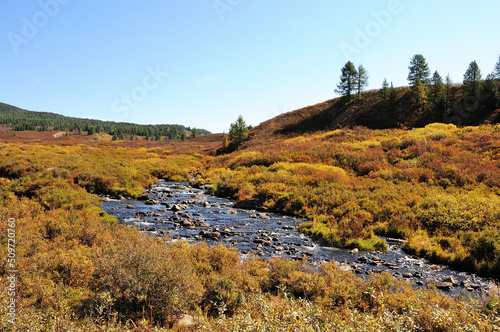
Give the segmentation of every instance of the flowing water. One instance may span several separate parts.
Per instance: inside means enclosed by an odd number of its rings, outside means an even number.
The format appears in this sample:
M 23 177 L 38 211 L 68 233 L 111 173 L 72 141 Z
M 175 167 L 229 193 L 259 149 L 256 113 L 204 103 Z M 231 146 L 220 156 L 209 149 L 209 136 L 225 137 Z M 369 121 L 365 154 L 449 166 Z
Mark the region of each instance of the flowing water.
M 424 287 L 428 284 L 434 284 L 450 293 L 478 294 L 492 285 L 493 281 L 473 274 L 457 271 L 445 266 L 431 264 L 427 261 L 409 256 L 402 249 L 403 241 L 394 239 L 385 239 L 390 249 L 386 252 L 354 252 L 349 250 L 327 247 L 297 231 L 298 225 L 305 220 L 282 215 L 234 208 L 232 201 L 207 195 L 204 190 L 188 187 L 187 183 L 182 184 L 166 182 L 160 182 L 149 190 L 144 200 L 117 200 L 103 197 L 103 210 L 117 217 L 120 222 L 137 227 L 151 235 L 167 237 L 173 240 L 181 239 L 193 243 L 205 241 L 210 245 L 221 244 L 234 247 L 242 253 L 243 258 L 251 253 L 266 259 L 277 256 L 293 259 L 304 259 L 313 264 L 335 260 L 346 270 L 351 270 L 362 277 L 383 271 L 388 271 L 395 276 L 413 282 L 416 287 Z

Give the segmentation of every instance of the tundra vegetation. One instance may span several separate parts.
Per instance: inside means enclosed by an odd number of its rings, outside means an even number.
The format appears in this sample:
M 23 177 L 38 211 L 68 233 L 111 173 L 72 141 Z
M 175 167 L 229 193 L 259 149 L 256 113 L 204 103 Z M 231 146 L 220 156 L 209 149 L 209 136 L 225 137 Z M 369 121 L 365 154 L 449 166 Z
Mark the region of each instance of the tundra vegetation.
M 377 274 L 364 280 L 328 261 L 313 268 L 304 261 L 264 260 L 254 257 L 241 261 L 239 252 L 223 246 L 192 245 L 146 235 L 124 225 L 100 209 L 100 195 L 138 197 L 159 179 L 179 182 L 192 180 L 208 184 L 211 192 L 248 205 L 249 201 L 269 210 L 305 218 L 299 230 L 331 245 L 364 250 L 386 250 L 382 235 L 406 239 L 405 249 L 410 253 L 466 271 L 497 278 L 500 274 L 500 135 L 498 103 L 498 70 L 484 82 L 468 74 L 465 88 L 453 84 L 448 76 L 445 83 L 437 72 L 431 79 L 422 56 L 414 57 L 415 73 L 413 87 L 395 89 L 385 81 L 383 91 L 361 92 L 360 85 L 350 87 L 358 98 L 340 98 L 282 115 L 250 129 L 240 117 L 225 135 L 203 135 L 198 129 L 188 137 L 185 129 L 177 140 L 147 140 L 136 131 L 134 140 L 122 140 L 117 133 L 93 133 L 90 137 L 68 129 L 64 135 L 54 135 L 55 124 L 40 131 L 12 131 L 13 126 L 0 128 L 0 277 L 2 285 L 9 284 L 8 249 L 9 219 L 15 220 L 15 265 L 18 277 L 14 297 L 4 290 L 0 295 L 3 304 L 16 299 L 15 327 L 7 321 L 8 305 L 0 306 L 0 330 L 10 331 L 154 331 L 173 330 L 240 331 L 491 331 L 500 330 L 500 293 L 496 286 L 474 298 L 464 294 L 455 298 L 431 288 L 418 289 L 387 274 Z M 177 322 L 187 314 L 194 317 L 194 326 L 184 327 Z M 476 95 L 482 88 L 490 92 L 481 98 Z M 471 64 L 471 73 L 477 73 L 475 64 Z
M 160 178 L 175 181 L 187 181 L 191 174 L 213 184 L 213 191 L 224 192 L 239 201 L 257 198 L 269 209 L 308 218 L 301 230 L 337 245 L 367 249 L 384 249 L 376 234 L 408 238 L 408 249 L 420 255 L 487 274 L 498 272 L 498 188 L 499 126 L 458 128 L 451 125 L 434 124 L 421 129 L 391 130 L 346 129 L 293 137 L 248 141 L 237 151 L 227 155 L 212 156 L 206 148 L 211 143 L 195 140 L 157 145 L 126 141 L 88 142 L 67 138 L 28 143 L 10 136 L 1 143 L 0 156 L 1 277 L 5 285 L 7 276 L 7 218 L 15 218 L 17 225 L 16 265 L 18 270 L 16 331 L 58 331 L 133 330 L 137 331 L 182 330 L 175 322 L 183 313 L 194 316 L 197 329 L 213 331 L 295 330 L 300 331 L 365 330 L 425 330 L 429 331 L 494 330 L 499 325 L 500 307 L 498 290 L 494 289 L 479 298 L 452 298 L 433 289 L 414 289 L 408 284 L 383 273 L 365 281 L 327 262 L 314 271 L 305 262 L 274 259 L 267 261 L 256 258 L 241 261 L 237 251 L 222 246 L 190 245 L 147 236 L 120 224 L 99 209 L 99 199 L 94 194 L 135 197 Z M 2 329 L 12 329 L 6 319 L 1 319 Z M 7 306 L 0 306 L 0 315 L 6 318 Z M 7 292 L 2 292 L 2 302 L 9 300 Z

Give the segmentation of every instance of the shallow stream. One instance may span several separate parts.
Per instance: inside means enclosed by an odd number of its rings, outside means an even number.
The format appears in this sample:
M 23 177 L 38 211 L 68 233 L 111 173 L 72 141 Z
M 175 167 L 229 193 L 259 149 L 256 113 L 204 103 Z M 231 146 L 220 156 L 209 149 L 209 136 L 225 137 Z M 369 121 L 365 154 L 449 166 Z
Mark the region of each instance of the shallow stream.
M 139 200 L 118 200 L 104 197 L 102 208 L 108 213 L 117 217 L 120 222 L 137 227 L 151 235 L 168 237 L 174 240 L 181 239 L 194 243 L 205 240 L 209 245 L 222 244 L 235 247 L 245 256 L 252 253 L 263 258 L 270 258 L 274 256 L 280 256 L 292 259 L 305 259 L 313 264 L 334 260 L 338 262 L 343 270 L 351 270 L 362 277 L 383 271 L 388 271 L 395 276 L 415 283 L 416 287 L 424 287 L 428 284 L 434 284 L 439 288 L 450 293 L 478 294 L 491 286 L 493 281 L 476 275 L 457 271 L 445 266 L 431 264 L 427 261 L 409 256 L 402 249 L 403 244 L 401 240 L 384 238 L 390 249 L 386 252 L 354 252 L 349 250 L 327 247 L 297 231 L 298 225 L 305 220 L 282 215 L 234 208 L 232 201 L 207 195 L 203 189 L 194 189 L 185 184 L 160 182 L 154 186 Z

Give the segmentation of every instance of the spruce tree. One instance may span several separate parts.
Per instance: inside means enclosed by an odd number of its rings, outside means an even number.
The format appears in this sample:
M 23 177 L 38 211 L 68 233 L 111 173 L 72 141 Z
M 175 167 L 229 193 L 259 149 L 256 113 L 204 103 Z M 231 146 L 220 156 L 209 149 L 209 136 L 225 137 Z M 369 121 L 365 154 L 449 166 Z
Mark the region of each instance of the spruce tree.
M 389 86 L 389 85 L 386 78 L 384 78 L 384 80 L 382 84 L 382 88 L 380 89 L 378 94 L 379 102 L 384 105 L 386 105 L 389 98 L 390 91 Z
M 481 72 L 478 65 L 476 61 L 474 61 L 470 63 L 468 68 L 465 74 L 464 73 L 464 78 L 463 83 L 465 91 L 470 95 L 471 95 L 475 94 L 478 88 L 480 88 L 482 81 L 482 77 Z
M 413 100 L 415 104 L 419 105 L 423 104 L 426 100 L 427 98 L 426 94 L 426 90 L 425 88 L 419 79 L 417 79 L 415 83 L 412 87 L 412 92 Z
M 360 98 L 360 94 L 368 84 L 368 77 L 369 79 L 368 73 L 365 68 L 361 65 L 359 65 L 357 72 L 356 82 L 357 88 L 357 95 L 358 99 Z
M 243 119 L 244 118 L 240 115 L 235 123 L 232 123 L 230 127 L 229 135 L 230 139 L 234 141 L 237 145 L 241 145 L 242 142 L 248 138 L 248 127 Z
M 351 61 L 348 61 L 342 69 L 341 71 L 340 82 L 335 90 L 335 92 L 346 98 L 350 101 L 352 92 L 355 91 L 357 78 L 357 71 L 354 65 Z
M 449 73 L 446 78 L 445 87 L 445 108 L 446 110 L 450 109 L 452 103 L 453 97 L 452 89 L 453 83 L 453 82 Z
M 421 54 L 417 54 L 412 57 L 411 62 L 410 61 L 408 80 L 411 87 L 417 84 L 419 80 L 421 85 L 426 86 L 428 85 L 430 81 L 429 76 L 430 78 L 430 73 L 428 65 L 425 58 Z
M 489 74 L 486 78 L 482 87 L 482 96 L 484 96 L 484 100 L 482 102 L 486 111 L 493 111 L 499 106 L 500 100 L 500 89 L 498 85 L 495 81 L 495 78 L 493 74 Z
M 226 134 L 224 133 L 226 132 L 223 132 L 222 147 L 222 149 L 226 149 L 228 146 L 228 138 Z
M 493 78 L 497 80 L 500 80 L 500 54 L 499 57 L 494 69 L 493 74 Z
M 389 102 L 391 105 L 395 105 L 397 101 L 398 97 L 396 89 L 395 90 L 394 86 L 392 81 L 390 87 Z
M 443 97 L 443 89 L 444 89 L 442 77 L 440 75 L 437 71 L 435 71 L 431 79 L 431 89 L 430 94 L 431 100 L 434 104 L 436 107 L 442 101 Z

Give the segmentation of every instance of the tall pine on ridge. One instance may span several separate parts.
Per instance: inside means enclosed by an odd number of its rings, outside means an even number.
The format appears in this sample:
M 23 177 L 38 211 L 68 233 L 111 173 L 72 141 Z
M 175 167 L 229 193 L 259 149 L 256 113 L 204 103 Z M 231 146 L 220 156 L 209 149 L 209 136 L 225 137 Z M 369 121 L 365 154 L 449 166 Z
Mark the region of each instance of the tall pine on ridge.
M 358 73 L 354 65 L 351 61 L 348 61 L 342 69 L 341 72 L 340 81 L 335 90 L 335 92 L 339 94 L 344 97 L 346 97 L 348 101 L 350 101 L 352 92 L 356 90 L 357 78 Z

